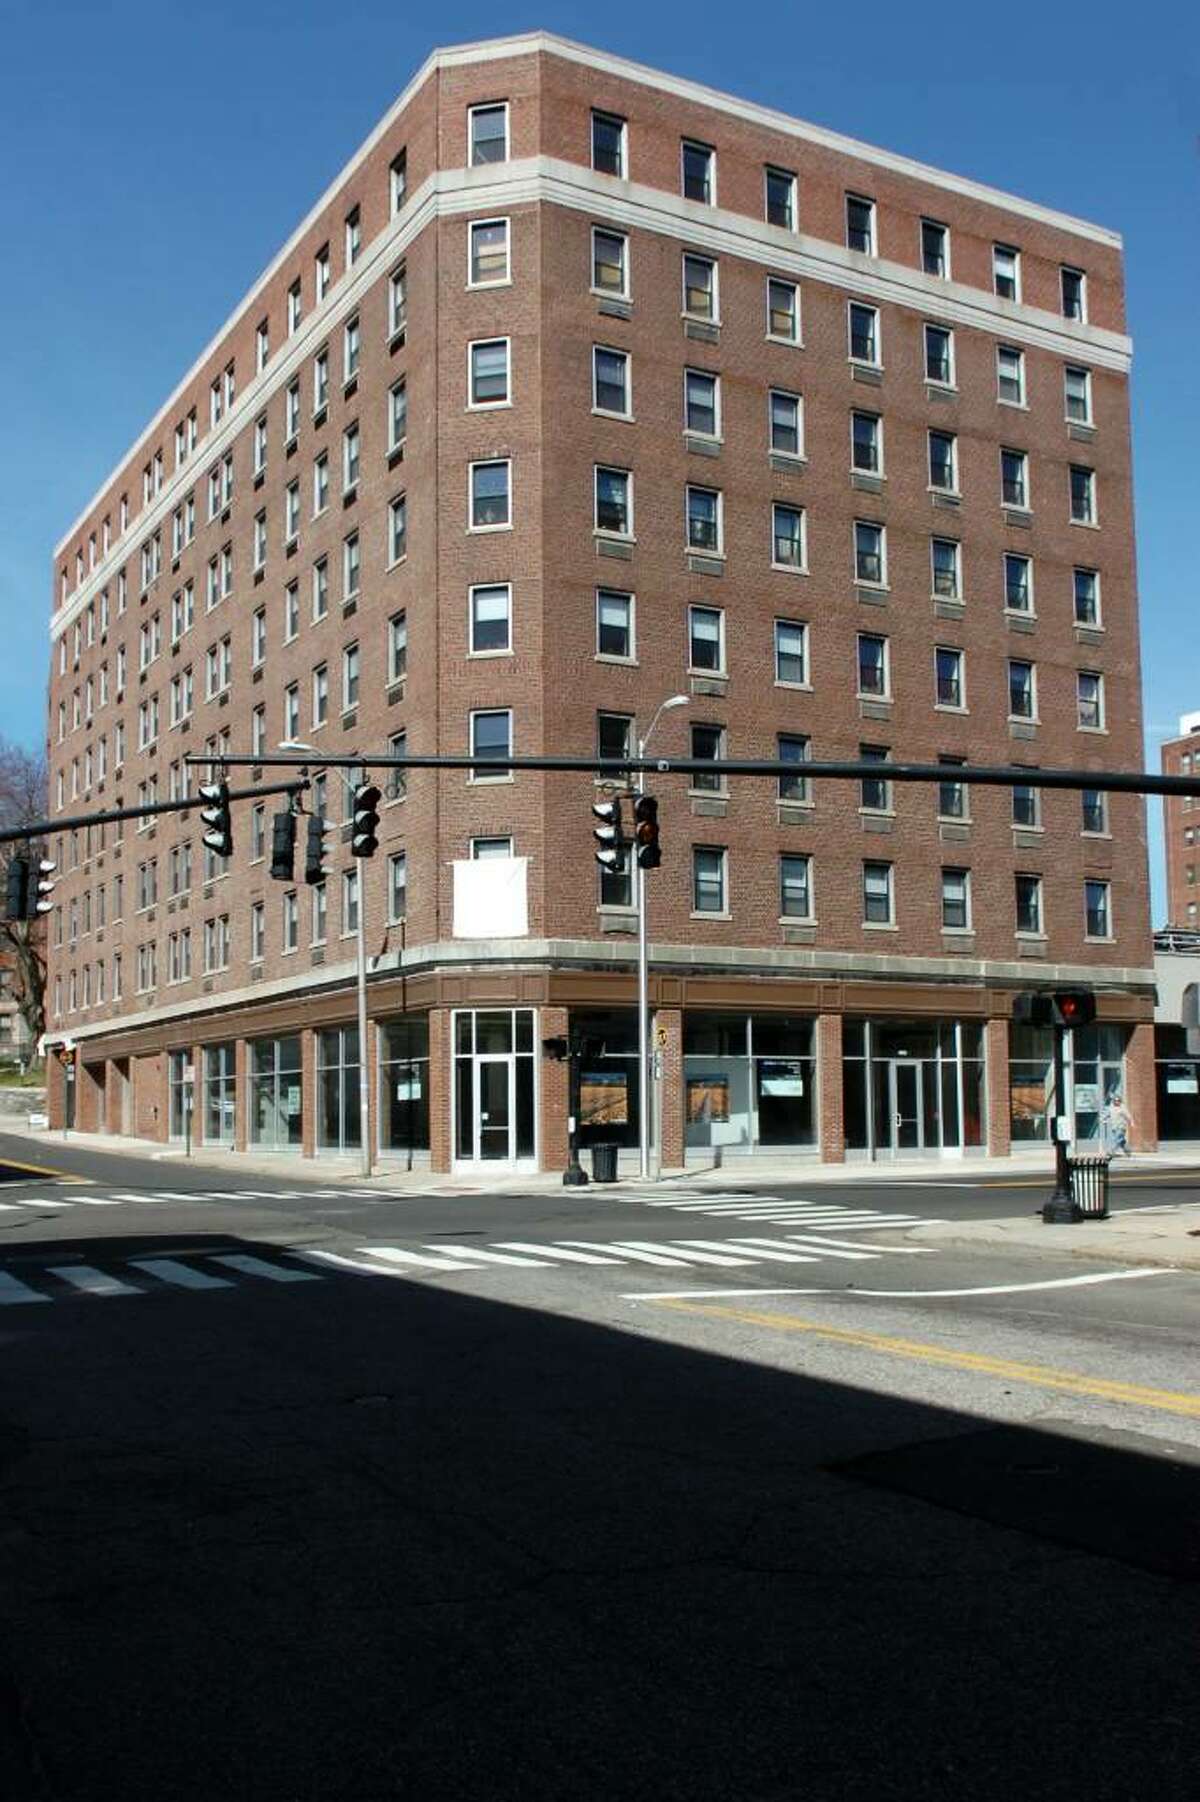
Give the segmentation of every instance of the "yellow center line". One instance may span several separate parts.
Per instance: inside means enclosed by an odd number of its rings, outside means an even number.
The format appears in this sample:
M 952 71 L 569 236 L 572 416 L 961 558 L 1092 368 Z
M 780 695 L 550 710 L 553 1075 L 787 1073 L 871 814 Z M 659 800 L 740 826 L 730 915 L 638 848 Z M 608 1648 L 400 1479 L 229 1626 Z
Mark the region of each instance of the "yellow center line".
M 934 1344 L 858 1329 L 839 1327 L 785 1313 L 775 1313 L 675 1299 L 663 1301 L 660 1305 L 679 1311 L 792 1333 L 801 1333 L 891 1356 L 1002 1379 L 1007 1381 L 1200 1419 L 1200 1395 L 1153 1388 L 1137 1384 L 1100 1378 L 1077 1372 L 951 1349 Z
M 87 1180 L 85 1177 L 53 1167 L 48 1167 L 22 1161 L 9 1157 L 0 1158 L 0 1169 L 10 1169 L 23 1171 L 38 1177 L 73 1183 L 81 1183 Z

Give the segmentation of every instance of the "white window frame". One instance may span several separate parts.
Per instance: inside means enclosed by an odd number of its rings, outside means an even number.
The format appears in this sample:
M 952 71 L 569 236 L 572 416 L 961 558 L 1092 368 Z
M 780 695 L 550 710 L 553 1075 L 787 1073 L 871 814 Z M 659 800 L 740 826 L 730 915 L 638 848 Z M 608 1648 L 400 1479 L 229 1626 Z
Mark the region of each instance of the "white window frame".
M 467 289 L 474 290 L 511 285 L 512 280 L 511 263 L 511 216 L 490 216 L 469 221 L 467 232 Z M 476 279 L 474 274 L 475 260 L 475 234 L 485 228 L 499 226 L 504 227 L 504 272 L 500 276 Z
M 1113 905 L 1112 901 L 1113 887 L 1111 879 L 1089 876 L 1084 879 L 1083 893 L 1084 911 L 1085 941 L 1095 943 L 1108 943 L 1113 941 L 1115 937 L 1113 921 Z M 1088 915 L 1087 898 L 1089 885 L 1104 890 L 1104 911 L 1106 931 L 1100 934 L 1092 933 L 1088 928 Z
M 684 135 L 680 140 L 680 157 L 679 164 L 680 182 L 679 195 L 694 204 L 716 208 L 718 204 L 717 167 L 717 153 L 715 147 L 699 139 Z M 686 194 L 686 152 L 689 148 L 704 152 L 708 159 L 707 185 L 709 190 L 707 199 L 700 199 Z
M 933 599 L 961 601 L 963 597 L 962 576 L 962 545 L 960 540 L 940 533 L 932 533 L 930 539 L 931 595 Z M 937 569 L 935 557 L 935 549 L 938 544 L 951 546 L 953 552 L 952 565 L 952 573 L 954 586 L 952 594 L 939 593 L 937 586 Z
M 878 370 L 883 369 L 881 308 L 869 302 L 851 298 L 846 302 L 847 360 L 851 365 Z M 869 359 L 855 354 L 853 347 L 853 312 L 855 308 L 872 314 L 874 319 L 874 359 Z
M 865 406 L 851 407 L 849 418 L 851 453 L 850 464 L 851 472 L 881 478 L 885 477 L 884 424 L 882 414 Z M 854 456 L 856 443 L 855 426 L 858 419 L 872 421 L 874 428 L 874 446 L 876 461 L 874 468 L 864 468 L 857 464 Z
M 1004 610 L 1007 614 L 1021 618 L 1036 618 L 1034 559 L 1030 553 L 1007 550 L 1002 551 L 1002 576 L 1004 603 Z M 1009 601 L 1008 566 L 1009 558 L 1021 561 L 1026 565 L 1029 603 L 1025 609 L 1014 608 Z
M 329 247 L 327 243 L 314 255 L 314 290 L 316 303 L 320 304 L 326 297 L 330 289 L 332 279 Z
M 405 491 L 393 496 L 388 505 L 388 569 L 395 568 L 406 560 L 408 552 L 407 539 L 407 496 Z M 402 516 L 402 534 L 403 548 L 397 553 L 396 546 L 397 514 Z
M 772 569 L 786 573 L 800 575 L 808 575 L 808 546 L 807 509 L 797 502 L 773 499 L 771 503 L 771 529 L 770 562 Z M 779 538 L 776 521 L 780 510 L 786 513 L 798 515 L 800 524 L 799 539 L 799 562 L 779 561 L 777 553 Z
M 635 538 L 635 487 L 633 470 L 617 465 L 594 463 L 593 468 L 593 535 L 622 542 L 632 542 Z M 626 501 L 627 525 L 624 532 L 598 524 L 598 477 L 602 470 L 624 477 L 626 486 Z
M 775 386 L 768 388 L 768 448 L 769 454 L 801 461 L 805 459 L 805 424 L 803 395 L 798 392 Z M 782 450 L 773 443 L 774 418 L 773 413 L 773 403 L 777 398 L 791 403 L 795 406 L 797 446 L 795 450 Z
M 888 589 L 889 583 L 887 528 L 885 523 L 877 520 L 855 519 L 852 523 L 852 575 L 856 587 L 864 587 L 880 591 Z M 879 536 L 880 577 L 877 581 L 858 575 L 858 531 L 860 527 L 877 532 Z
M 1019 347 L 1007 344 L 996 344 L 997 404 L 1020 408 L 1027 411 L 1026 364 L 1025 353 Z M 1004 377 L 1002 371 L 1002 358 L 1007 357 L 1016 359 L 1016 384 L 1018 391 L 1016 398 L 1005 395 L 1002 390 Z
M 1088 320 L 1088 280 L 1086 271 L 1076 266 L 1068 265 L 1060 265 L 1060 307 L 1063 317 L 1075 323 L 1086 324 Z M 1068 275 L 1078 278 L 1080 294 L 1080 312 L 1077 319 L 1075 315 L 1067 313 L 1065 304 L 1064 283 L 1063 278 Z
M 688 365 L 683 372 L 683 428 L 686 436 L 703 439 L 706 443 L 720 443 L 723 439 L 722 383 L 719 372 Z M 711 382 L 713 386 L 713 406 L 714 426 L 712 432 L 705 432 L 689 424 L 687 415 L 688 403 L 688 380 L 694 376 Z
M 1001 445 L 1000 449 L 1001 469 L 1001 503 L 1003 507 L 1013 508 L 1019 511 L 1032 511 L 1031 479 L 1031 460 L 1028 452 L 1013 446 Z M 1023 501 L 1013 501 L 1004 496 L 1004 456 L 1017 457 L 1021 459 L 1024 495 Z
M 1019 304 L 1022 299 L 1022 285 L 1021 252 L 1018 247 L 995 240 L 992 247 L 992 260 L 993 292 L 997 298 L 1006 298 L 1013 304 Z M 1012 257 L 1012 277 L 1014 289 L 1012 296 L 1001 295 L 998 284 L 1000 277 L 999 260 L 1003 257 Z
M 290 286 L 287 295 L 287 333 L 289 337 L 294 334 L 299 327 L 302 317 L 302 286 L 300 277 L 297 277 Z
M 510 408 L 513 404 L 513 388 L 511 338 L 505 335 L 480 338 L 469 341 L 467 347 L 467 410 L 475 412 Z M 504 345 L 505 394 L 503 399 L 493 400 L 475 400 L 475 386 L 474 358 L 477 350 L 496 345 Z
M 1096 529 L 1099 525 L 1098 482 L 1096 469 L 1088 465 L 1070 464 L 1068 475 L 1069 509 L 1069 524 Z M 1088 476 L 1087 490 L 1089 511 L 1086 516 L 1076 515 L 1073 509 L 1073 489 L 1072 478 L 1076 469 Z
M 856 657 L 855 664 L 856 686 L 856 696 L 860 699 L 887 701 L 892 700 L 891 676 L 890 636 L 884 633 L 860 631 L 856 633 Z M 864 639 L 881 642 L 883 649 L 883 661 L 882 666 L 883 688 L 879 691 L 862 690 L 861 685 L 861 643 Z
M 359 642 L 355 640 L 343 647 L 341 655 L 342 697 L 342 713 L 347 713 L 357 708 L 361 700 L 362 660 Z
M 687 635 L 686 654 L 688 672 L 713 677 L 724 677 L 727 673 L 725 608 L 702 602 L 688 603 L 685 618 L 685 624 Z M 693 627 L 693 616 L 697 611 L 716 614 L 718 623 L 717 643 L 718 647 L 718 664 L 712 668 L 697 666 L 692 661 L 692 654 L 695 638 Z
M 1076 670 L 1076 726 L 1078 731 L 1095 734 L 1103 734 L 1107 732 L 1106 688 L 1104 673 L 1094 670 Z M 1085 724 L 1082 718 L 1083 704 L 1081 684 L 1085 678 L 1091 678 L 1095 683 L 1095 701 L 1098 723 L 1093 725 Z
M 511 582 L 485 582 L 469 585 L 467 600 L 467 648 L 469 657 L 476 660 L 512 656 L 514 647 L 513 589 Z M 476 597 L 485 593 L 502 593 L 506 598 L 506 612 L 507 638 L 504 646 L 489 648 L 477 648 L 474 641 L 476 620 L 475 615 Z
M 919 221 L 918 241 L 920 253 L 920 268 L 922 273 L 935 280 L 952 280 L 951 251 L 951 232 L 948 224 L 924 214 Z M 942 243 L 944 267 L 940 274 L 929 270 L 925 267 L 924 233 L 927 226 L 937 230 L 942 234 Z
M 872 198 L 852 190 L 844 194 L 844 219 L 846 247 L 855 253 L 874 257 L 878 255 L 877 223 L 877 202 Z M 867 232 L 868 244 L 864 250 L 850 245 L 850 211 L 852 203 L 867 208 Z
M 772 621 L 772 665 L 774 686 L 795 691 L 808 691 L 812 689 L 811 648 L 811 636 L 808 621 L 777 615 Z M 801 653 L 804 675 L 799 681 L 780 675 L 780 657 L 781 653 L 780 632 L 781 626 L 799 633 L 802 647 Z M 722 617 L 722 650 L 724 650 L 724 621 Z
M 1102 583 L 1100 571 L 1085 565 L 1072 565 L 1072 622 L 1091 630 L 1103 630 L 1102 592 Z M 1095 620 L 1080 620 L 1077 612 L 1076 579 L 1077 574 L 1086 574 L 1092 578 L 1094 594 L 1095 610 Z
M 1035 724 L 1040 722 L 1038 695 L 1038 673 L 1036 660 L 1023 658 L 1008 658 L 1006 666 L 1006 697 L 1008 704 L 1008 720 Z M 1015 713 L 1011 711 L 1012 691 L 1012 664 L 1017 664 L 1028 668 L 1030 675 L 1030 711 L 1026 713 Z M 1036 787 L 1036 780 L 1029 785 Z
M 954 328 L 937 321 L 924 321 L 922 328 L 922 378 L 927 384 L 946 392 L 957 391 L 956 342 Z M 930 330 L 944 334 L 947 340 L 949 372 L 947 379 L 929 375 L 928 336 Z
M 589 166 L 593 171 L 610 176 L 614 179 L 628 180 L 628 123 L 626 118 L 602 108 L 592 107 L 589 116 Z M 619 167 L 617 171 L 598 170 L 595 160 L 595 123 L 598 118 L 619 128 L 619 148 L 618 157 Z
M 1080 364 L 1064 364 L 1063 369 L 1064 395 L 1064 416 L 1067 423 L 1090 427 L 1094 426 L 1092 370 Z M 1071 375 L 1083 377 L 1083 395 L 1085 412 L 1081 418 L 1071 414 L 1068 409 L 1069 397 L 1068 380 Z
M 800 282 L 781 276 L 768 273 L 765 280 L 764 296 L 766 315 L 766 326 L 765 337 L 770 342 L 797 347 L 803 346 Z M 791 291 L 793 302 L 793 331 L 791 335 L 780 334 L 772 330 L 771 292 L 773 285 Z
M 636 618 L 636 594 L 632 591 L 615 588 L 605 584 L 597 584 L 595 591 L 595 611 L 596 633 L 594 654 L 597 660 L 619 664 L 630 665 L 637 663 Z M 626 626 L 628 649 L 624 652 L 605 651 L 601 647 L 601 613 L 602 597 L 613 597 L 625 602 L 627 622 Z
M 721 324 L 719 288 L 719 258 L 694 251 L 684 250 L 681 256 L 681 314 L 683 318 L 717 326 Z M 687 264 L 689 259 L 707 266 L 712 272 L 712 311 L 708 313 L 696 313 L 689 308 L 688 299 Z
M 476 722 L 481 716 L 506 715 L 508 720 L 508 755 L 514 755 L 515 738 L 514 734 L 515 724 L 513 708 L 490 708 L 470 709 L 468 717 L 468 742 L 470 755 L 477 755 L 476 732 Z M 514 779 L 514 771 L 505 771 L 482 774 L 471 768 L 468 781 L 476 785 L 511 783 Z
M 867 930 L 887 930 L 896 926 L 896 901 L 895 868 L 892 860 L 884 858 L 863 858 L 861 867 L 862 927 Z M 887 911 L 886 918 L 877 920 L 868 918 L 867 869 L 886 871 L 886 889 Z
M 407 854 L 405 850 L 390 853 L 388 862 L 387 913 L 388 925 L 400 924 L 407 917 Z M 398 892 L 401 904 L 397 909 L 396 902 Z M 403 879 L 397 884 L 397 873 Z
M 321 729 L 328 723 L 329 713 L 329 675 L 327 663 L 323 661 L 311 671 L 311 730 L 316 731 Z
M 934 646 L 933 657 L 935 685 L 934 690 L 934 711 L 945 711 L 958 714 L 969 712 L 967 696 L 967 671 L 965 650 L 959 646 L 939 644 Z M 940 700 L 938 693 L 938 661 L 942 655 L 953 656 L 957 661 L 957 686 L 960 700 L 953 702 Z
M 613 226 L 593 226 L 589 230 L 589 291 L 600 298 L 627 301 L 631 298 L 629 235 Z M 598 235 L 620 242 L 622 248 L 620 264 L 621 284 L 619 288 L 604 287 L 596 281 L 597 262 L 596 243 Z
M 690 555 L 724 558 L 724 490 L 707 483 L 690 481 L 685 484 L 685 550 Z M 693 544 L 690 537 L 690 525 L 691 521 L 690 498 L 693 492 L 716 495 L 716 546 L 709 548 Z
M 513 458 L 491 457 L 473 460 L 467 464 L 467 531 L 473 534 L 486 534 L 512 530 L 515 511 L 514 480 L 514 469 Z M 507 518 L 502 522 L 474 524 L 474 476 L 477 469 L 502 465 L 507 471 L 507 491 L 508 503 Z
M 959 475 L 958 434 L 939 425 L 929 427 L 927 433 L 927 479 L 929 492 L 956 497 L 961 497 Z M 934 437 L 948 440 L 950 447 L 950 471 L 951 481 L 949 486 L 941 486 L 934 483 L 933 477 L 932 448 Z
M 799 202 L 798 179 L 796 173 L 776 164 L 764 164 L 763 181 L 764 222 L 772 225 L 774 229 L 786 230 L 796 232 L 799 228 Z M 770 220 L 769 215 L 770 184 L 772 177 L 783 180 L 788 185 L 789 199 L 790 223 L 785 225 Z
M 407 675 L 407 609 L 399 609 L 389 617 L 387 644 L 387 681 L 389 687 L 404 681 Z
M 506 163 L 511 160 L 511 122 L 509 102 L 505 99 L 472 104 L 468 109 L 467 146 L 467 167 L 489 167 L 495 164 Z M 502 157 L 476 160 L 474 152 L 476 144 L 475 123 L 476 115 L 501 111 L 504 122 Z
M 634 418 L 632 395 L 632 356 L 630 352 L 619 346 L 594 343 L 592 347 L 592 384 L 591 407 L 592 412 L 602 417 L 630 421 Z M 598 360 L 603 355 L 618 358 L 623 366 L 623 382 L 625 405 L 623 409 L 614 409 L 600 406 L 598 397 L 599 389 Z
M 727 847 L 694 844 L 692 848 L 691 891 L 690 917 L 694 919 L 727 919 L 731 917 L 729 883 L 729 856 Z M 720 894 L 721 907 L 713 909 L 702 909 L 697 906 L 698 892 L 697 880 L 698 870 L 698 860 L 701 855 L 708 857 L 715 857 L 719 860 Z
M 388 452 L 394 452 L 407 442 L 407 377 L 401 377 L 390 386 L 388 402 Z M 404 429 L 402 433 L 396 434 L 397 395 L 403 395 Z

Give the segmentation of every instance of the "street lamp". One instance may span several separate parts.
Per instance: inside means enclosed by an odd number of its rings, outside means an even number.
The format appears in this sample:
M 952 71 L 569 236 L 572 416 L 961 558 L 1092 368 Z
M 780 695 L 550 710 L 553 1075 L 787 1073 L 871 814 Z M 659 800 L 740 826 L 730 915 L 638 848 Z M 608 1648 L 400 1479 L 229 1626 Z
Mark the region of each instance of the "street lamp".
M 636 842 L 631 847 L 630 856 L 635 860 L 638 933 L 638 1031 L 640 1078 L 639 1101 L 639 1154 L 641 1179 L 648 1180 L 650 1172 L 650 1134 L 649 1101 L 651 1090 L 649 1059 L 647 895 L 645 871 L 637 860 Z M 637 740 L 639 760 L 646 755 L 646 748 L 664 712 L 690 704 L 690 695 L 676 694 L 665 698 L 659 705 L 646 732 Z M 638 771 L 638 792 L 644 792 L 644 772 Z
M 361 861 L 358 867 L 356 921 L 357 1002 L 359 1048 L 359 1087 L 362 1175 L 369 1178 L 372 1173 L 372 1142 L 367 1053 L 366 964 L 365 935 L 365 884 Z M 289 737 L 276 746 L 280 751 L 310 754 L 319 762 L 321 752 L 305 741 Z M 337 773 L 341 776 L 346 794 L 351 795 L 355 786 L 349 772 L 338 766 Z

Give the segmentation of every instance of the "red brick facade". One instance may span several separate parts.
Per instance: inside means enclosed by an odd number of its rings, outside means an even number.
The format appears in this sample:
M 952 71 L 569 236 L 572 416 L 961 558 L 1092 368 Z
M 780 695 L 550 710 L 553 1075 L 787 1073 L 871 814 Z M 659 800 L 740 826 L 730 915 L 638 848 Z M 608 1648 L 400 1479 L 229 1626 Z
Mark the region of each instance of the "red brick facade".
M 1163 799 L 1163 812 L 1167 878 L 1167 911 L 1165 925 L 1192 931 L 1200 930 L 1200 807 L 1191 796 L 1170 796 Z M 1161 766 L 1164 774 L 1187 775 L 1200 771 L 1200 716 L 1190 715 L 1181 720 L 1179 736 L 1161 746 Z
M 65 815 L 133 801 L 151 778 L 166 799 L 182 758 L 215 738 L 248 753 L 261 705 L 268 751 L 291 729 L 284 695 L 299 688 L 298 733 L 329 753 L 381 750 L 402 730 L 410 750 L 465 753 L 472 709 L 512 709 L 514 750 L 592 754 L 600 711 L 647 723 L 666 694 L 690 691 L 692 707 L 663 716 L 655 744 L 680 754 L 692 723 L 721 727 L 730 756 L 775 756 L 779 734 L 807 736 L 814 757 L 855 758 L 867 743 L 909 760 L 1139 767 L 1141 713 L 1121 254 L 1112 234 L 548 37 L 435 54 L 58 548 L 50 708 L 53 801 Z M 943 818 L 929 788 L 897 786 L 888 808 L 861 808 L 856 788 L 830 784 L 793 806 L 759 780 L 715 794 L 672 776 L 660 784 L 665 862 L 650 878 L 662 1073 L 662 1160 L 682 1162 L 688 1142 L 688 1010 L 812 1021 L 817 1073 L 805 1146 L 829 1160 L 843 1156 L 842 1016 L 983 1022 L 988 1094 L 980 1149 L 1008 1150 L 1007 1025 L 1013 991 L 1034 982 L 1097 980 L 1108 1022 L 1150 1018 L 1150 950 L 1143 803 L 1120 795 L 1083 831 L 1078 793 L 1046 791 L 1035 819 L 1015 828 L 1009 791 L 978 789 L 959 820 Z M 318 1097 L 318 1031 L 353 1022 L 353 936 L 342 908 L 349 849 L 333 831 L 325 936 L 313 942 L 310 893 L 298 882 L 298 946 L 283 944 L 284 889 L 252 855 L 249 804 L 239 805 L 232 866 L 206 883 L 196 817 L 63 839 L 52 944 L 49 1022 L 91 1068 L 87 1113 L 156 1138 L 168 1133 L 167 1054 L 233 1044 L 236 1147 L 251 1141 L 249 1042 L 278 1032 L 299 1041 L 303 1151 L 329 1148 Z M 380 852 L 365 868 L 371 1094 L 386 1102 L 379 1032 L 402 1015 L 428 1022 L 429 1160 L 452 1164 L 455 1009 L 535 1008 L 535 1042 L 566 1030 L 572 1009 L 632 1007 L 630 916 L 597 904 L 587 778 L 523 773 L 502 782 L 415 770 L 383 810 Z M 510 838 L 528 873 L 528 940 L 454 940 L 453 866 L 478 838 Z M 565 1162 L 566 1069 L 538 1058 L 536 1161 L 553 1170 Z M 470 529 L 467 472 L 481 460 L 510 466 L 508 528 Z M 509 650 L 471 650 L 469 589 L 511 584 Z M 468 346 L 507 339 L 509 389 L 502 405 L 471 404 Z M 595 530 L 596 466 L 632 473 L 632 531 Z M 593 347 L 627 353 L 628 418 L 593 408 Z M 598 654 L 597 587 L 634 595 L 629 655 Z M 721 492 L 718 554 L 698 556 L 684 535 L 688 484 Z M 471 283 L 470 226 L 507 220 L 508 279 Z M 469 108 L 507 103 L 507 156 L 471 167 Z M 716 319 L 684 317 L 681 259 L 691 251 L 717 265 Z M 685 371 L 719 377 L 720 421 L 710 435 L 684 432 Z M 592 228 L 623 234 L 627 285 L 620 298 L 593 287 Z M 775 454 L 767 425 L 771 390 L 803 397 L 802 455 Z M 723 666 L 691 668 L 688 608 L 723 611 Z M 623 176 L 591 168 L 591 109 L 625 119 Z M 715 151 L 715 205 L 680 197 L 683 139 Z M 774 502 L 804 510 L 804 568 L 782 567 L 772 552 Z M 724 907 L 695 907 L 692 846 L 725 850 Z M 854 522 L 886 528 L 886 583 L 855 580 Z M 764 170 L 796 175 L 797 229 L 764 223 Z M 810 857 L 811 915 L 782 916 L 780 857 Z M 807 628 L 803 681 L 776 680 L 775 621 Z M 863 861 L 891 865 L 893 917 L 864 924 Z M 887 638 L 886 695 L 859 694 L 858 635 Z M 877 308 L 878 367 L 847 355 L 850 303 Z M 767 330 L 770 278 L 798 286 L 798 341 Z M 954 434 L 958 482 L 950 497 L 930 489 L 929 431 Z M 851 470 L 851 414 L 881 421 L 880 470 Z M 943 928 L 941 869 L 970 870 L 967 925 Z M 1034 721 L 1010 719 L 1008 660 L 1036 665 Z M 933 594 L 931 538 L 959 542 L 958 595 Z M 925 324 L 953 331 L 953 381 L 927 381 Z M 1027 508 L 1001 506 L 1001 449 L 1026 453 Z M 874 253 L 847 248 L 846 195 L 873 200 Z M 948 229 L 951 280 L 922 271 L 922 219 Z M 1015 875 L 1041 877 L 1039 929 L 1017 931 Z M 958 704 L 936 704 L 937 650 L 963 653 Z M 994 294 L 994 245 L 1019 250 L 1020 300 Z M 1033 559 L 1024 605 L 1006 606 L 1005 553 Z M 1093 471 L 1090 524 L 1071 520 L 1071 465 Z M 1021 352 L 1020 400 L 999 397 L 997 346 Z M 1066 417 L 1064 368 L 1087 371 L 1087 422 Z M 231 639 L 232 681 L 206 699 L 208 652 Z M 388 858 L 406 855 L 405 925 L 390 916 Z M 228 920 L 228 962 L 204 969 L 205 922 Z M 171 684 L 190 667 L 196 698 L 187 724 L 172 725 Z M 1086 319 L 1064 317 L 1063 268 L 1085 274 Z M 229 552 L 232 590 L 207 607 L 208 564 Z M 1081 621 L 1072 572 L 1096 571 L 1100 601 Z M 1104 932 L 1086 932 L 1085 883 L 1104 884 Z M 391 556 L 389 508 L 403 494 L 408 514 L 403 556 Z M 406 614 L 407 670 L 390 669 L 390 621 Z M 191 885 L 172 894 L 172 848 L 192 843 Z M 191 930 L 191 974 L 174 981 L 170 937 Z M 342 710 L 344 654 L 358 648 L 358 700 Z M 173 518 L 192 496 L 195 532 L 174 557 Z M 358 533 L 360 588 L 344 595 L 345 542 Z M 406 383 L 407 431 L 392 443 L 390 392 Z M 344 493 L 345 433 L 358 427 L 358 481 Z M 314 516 L 314 460 L 328 456 L 329 503 Z M 176 469 L 176 432 L 195 411 L 198 443 Z M 155 696 L 158 734 L 139 750 L 139 709 Z M 326 667 L 328 722 L 314 722 L 314 672 Z M 139 866 L 155 861 L 157 899 L 141 908 Z M 327 567 L 328 610 L 314 620 L 314 568 Z M 143 585 L 142 550 L 158 532 L 161 568 Z M 317 299 L 314 258 L 328 245 L 331 287 Z M 407 313 L 398 331 L 391 284 L 403 265 Z M 251 957 L 251 909 L 264 905 L 262 956 Z M 317 409 L 315 361 L 328 353 L 328 400 Z M 299 483 L 299 527 L 286 539 L 287 490 Z M 357 208 L 361 250 L 347 268 L 347 220 Z M 172 635 L 190 581 L 195 624 Z M 298 584 L 298 630 L 286 630 L 288 584 Z M 407 189 L 393 211 L 394 165 L 403 153 Z M 327 810 L 341 820 L 340 778 L 329 775 Z M 271 355 L 257 370 L 257 329 L 266 320 Z M 347 371 L 347 327 L 357 320 L 358 363 Z M 300 282 L 300 320 L 289 336 L 289 292 Z M 256 560 L 257 517 L 266 511 L 266 560 Z M 282 1077 L 263 1108 L 291 1107 Z M 155 984 L 137 981 L 153 943 Z

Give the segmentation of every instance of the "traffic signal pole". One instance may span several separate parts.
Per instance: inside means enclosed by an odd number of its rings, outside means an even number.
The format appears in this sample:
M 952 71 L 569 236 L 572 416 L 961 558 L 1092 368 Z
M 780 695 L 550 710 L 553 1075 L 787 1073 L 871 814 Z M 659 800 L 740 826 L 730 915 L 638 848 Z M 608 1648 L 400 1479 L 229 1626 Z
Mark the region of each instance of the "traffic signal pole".
M 1071 1192 L 1067 1137 L 1063 1136 L 1069 1120 L 1065 1107 L 1065 1026 L 1056 1022 L 1053 1026 L 1053 1053 L 1055 1096 L 1053 1125 L 1055 1162 L 1055 1186 L 1050 1199 L 1043 1205 L 1042 1216 L 1045 1223 L 1073 1224 L 1075 1220 L 1074 1205 Z
M 638 937 L 638 978 L 639 1120 L 639 1172 L 642 1180 L 648 1180 L 650 1173 L 650 1099 L 652 1085 L 649 1061 L 647 887 L 645 870 L 633 855 L 636 886 Z

